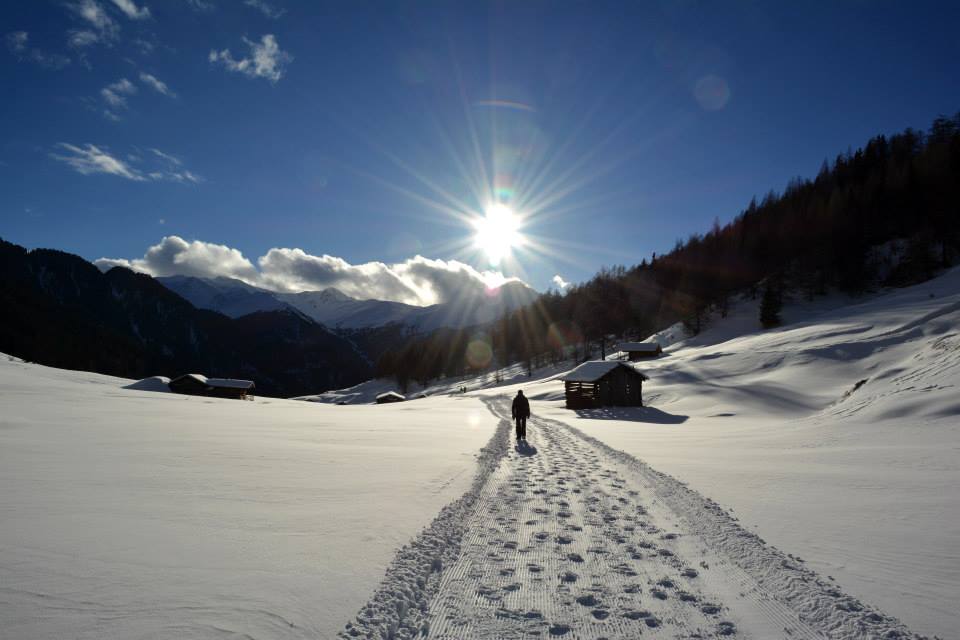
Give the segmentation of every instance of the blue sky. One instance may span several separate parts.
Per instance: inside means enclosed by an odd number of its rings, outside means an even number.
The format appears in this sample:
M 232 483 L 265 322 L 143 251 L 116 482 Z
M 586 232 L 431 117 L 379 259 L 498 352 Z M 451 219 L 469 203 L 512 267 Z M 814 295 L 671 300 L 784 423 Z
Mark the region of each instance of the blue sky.
M 353 2 L 295 2 L 291 0 L 25 0 L 0 7 L 0 78 L 6 97 L 0 104 L 0 237 L 32 247 L 55 247 L 92 259 L 114 257 L 149 273 L 230 274 L 276 288 L 317 288 L 332 284 L 360 294 L 425 303 L 441 297 L 435 276 L 495 270 L 544 290 L 556 274 L 566 281 L 583 281 L 604 265 L 631 264 L 736 215 L 754 195 L 781 188 L 792 176 L 813 176 L 823 160 L 878 134 L 927 125 L 935 115 L 960 110 L 958 4 L 945 2 Z M 474 245 L 471 221 L 495 199 L 517 211 L 525 243 L 496 265 Z M 407 280 L 408 289 L 393 294 L 390 282 Z

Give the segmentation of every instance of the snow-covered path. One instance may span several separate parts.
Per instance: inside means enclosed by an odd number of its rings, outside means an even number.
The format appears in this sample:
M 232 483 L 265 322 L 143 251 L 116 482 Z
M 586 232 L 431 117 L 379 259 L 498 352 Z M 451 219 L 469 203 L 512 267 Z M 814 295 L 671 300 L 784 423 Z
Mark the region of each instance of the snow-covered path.
M 426 637 L 448 640 L 567 636 L 582 639 L 653 637 L 848 638 L 900 638 L 912 636 L 898 621 L 868 607 L 804 567 L 802 560 L 780 553 L 746 530 L 716 504 L 677 481 L 561 422 L 535 417 L 528 424 L 529 446 L 502 447 L 499 464 L 491 465 L 461 513 L 459 527 L 448 518 L 441 528 L 456 559 L 441 563 L 440 548 L 418 541 L 398 554 L 406 570 L 389 572 L 382 589 L 343 635 L 361 637 Z M 504 397 L 488 399 L 488 406 L 501 420 L 501 436 L 508 430 L 509 401 Z M 421 548 L 419 569 L 407 552 Z M 437 540 L 437 523 L 424 535 Z

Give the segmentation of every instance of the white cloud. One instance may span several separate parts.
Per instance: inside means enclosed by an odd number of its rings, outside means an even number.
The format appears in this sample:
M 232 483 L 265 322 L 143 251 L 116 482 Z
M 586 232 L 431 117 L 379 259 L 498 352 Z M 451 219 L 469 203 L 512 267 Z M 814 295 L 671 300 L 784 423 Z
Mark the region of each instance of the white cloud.
M 272 19 L 278 19 L 286 13 L 286 9 L 278 8 L 262 0 L 245 0 L 245 5 L 257 9 L 266 17 Z
M 75 48 L 82 48 L 95 44 L 100 40 L 100 36 L 94 31 L 83 29 L 85 30 L 71 30 L 68 34 L 68 45 Z
M 390 300 L 417 305 L 427 305 L 480 294 L 493 284 L 501 284 L 515 280 L 506 278 L 500 272 L 481 272 L 469 265 L 453 260 L 435 260 L 418 256 L 396 264 L 377 262 L 352 264 L 341 258 L 324 254 L 320 256 L 312 255 L 296 248 L 273 248 L 256 261 L 256 266 L 238 251 L 225 246 L 196 240 L 189 242 L 177 236 L 168 236 L 147 250 L 143 258 L 133 260 L 102 258 L 95 263 L 103 269 L 120 265 L 156 276 L 187 275 L 206 277 L 228 276 L 275 291 L 289 292 L 324 289 L 334 287 L 355 298 Z
M 26 51 L 29 39 L 29 34 L 25 31 L 17 31 L 8 33 L 5 37 L 5 40 L 10 51 L 15 54 L 21 54 Z
M 76 15 L 91 25 L 96 31 L 100 40 L 109 40 L 115 38 L 119 30 L 119 27 L 102 6 L 95 0 L 81 0 L 68 6 Z
M 215 275 L 221 275 L 255 283 L 258 277 L 257 269 L 237 250 L 221 245 L 199 241 L 189 242 L 177 236 L 166 236 L 159 243 L 149 248 L 143 258 L 132 260 L 101 258 L 94 263 L 103 270 L 116 266 L 122 266 L 155 276 L 184 275 L 201 277 Z
M 155 157 L 154 162 L 148 162 L 135 154 L 127 154 L 127 162 L 113 155 L 105 149 L 92 144 L 87 144 L 81 147 L 67 143 L 60 143 L 55 146 L 55 151 L 50 154 L 52 158 L 65 163 L 82 175 L 101 174 L 112 175 L 139 182 L 150 181 L 166 181 L 184 184 L 188 183 L 197 184 L 204 181 L 202 177 L 185 168 L 179 158 L 156 149 L 150 149 Z M 112 112 L 106 111 L 107 116 L 113 116 Z
M 19 61 L 28 60 L 46 68 L 59 69 L 71 64 L 71 59 L 60 54 L 47 52 L 37 48 L 29 48 L 29 34 L 25 31 L 15 31 L 5 35 L 4 39 L 9 50 Z
M 159 93 L 171 97 L 176 97 L 176 94 L 170 89 L 168 85 L 151 74 L 143 72 L 140 72 L 139 77 L 142 82 L 152 88 Z
M 204 12 L 208 12 L 214 10 L 215 6 L 213 2 L 206 0 L 186 0 L 189 7 L 195 11 Z
M 145 6 L 138 8 L 132 0 L 112 0 L 113 4 L 123 12 L 129 19 L 136 20 L 141 20 L 149 18 L 151 14 L 149 8 Z
M 564 291 L 568 287 L 569 287 L 571 283 L 566 281 L 558 274 L 552 278 L 552 281 L 557 287 L 560 291 Z
M 113 108 L 118 109 L 127 107 L 127 96 L 137 93 L 137 89 L 135 85 L 126 78 L 123 78 L 101 89 L 101 97 Z
M 140 172 L 123 161 L 111 155 L 105 150 L 91 144 L 80 147 L 66 143 L 60 143 L 55 146 L 66 154 L 51 153 L 53 158 L 66 163 L 79 173 L 84 175 L 97 174 L 107 174 L 117 176 L 136 181 L 142 181 L 146 179 Z
M 165 161 L 169 164 L 174 166 L 178 166 L 182 165 L 182 161 L 177 157 L 167 153 L 155 148 L 151 148 L 150 151 L 155 155 Z
M 250 57 L 239 59 L 234 58 L 229 49 L 218 51 L 212 50 L 208 56 L 209 63 L 222 63 L 228 70 L 241 73 L 250 77 L 260 77 L 265 78 L 275 83 L 281 79 L 284 73 L 284 65 L 292 61 L 293 57 L 288 53 L 280 49 L 274 35 L 266 33 L 258 43 L 243 37 L 244 42 L 250 47 Z

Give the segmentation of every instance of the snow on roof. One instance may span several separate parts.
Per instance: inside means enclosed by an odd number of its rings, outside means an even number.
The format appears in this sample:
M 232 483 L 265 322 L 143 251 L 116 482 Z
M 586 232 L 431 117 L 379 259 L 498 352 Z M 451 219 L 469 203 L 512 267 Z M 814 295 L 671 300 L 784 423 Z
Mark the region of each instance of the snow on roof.
M 654 352 L 661 348 L 657 342 L 626 342 L 619 345 L 619 350 L 625 352 Z
M 595 382 L 617 367 L 625 367 L 642 376 L 644 380 L 648 379 L 647 376 L 629 364 L 619 361 L 598 360 L 585 362 L 564 376 L 561 380 L 572 382 Z
M 206 376 L 196 373 L 192 373 L 188 374 L 184 374 L 173 379 L 173 381 L 177 381 L 186 378 L 191 378 L 203 384 L 207 384 L 208 380 Z
M 170 379 L 163 376 L 153 376 L 134 382 L 123 387 L 124 389 L 148 391 L 155 391 L 170 392 L 169 385 Z
M 389 391 L 377 395 L 375 399 L 379 399 L 389 397 L 395 397 L 405 401 L 405 396 L 402 395 L 394 391 Z
M 208 378 L 202 374 L 192 373 L 190 374 L 185 374 L 174 380 L 179 380 L 185 378 L 191 378 L 204 385 L 219 388 L 226 388 L 247 389 L 255 387 L 254 381 L 247 380 L 220 378 Z
M 255 387 L 254 381 L 237 379 L 215 378 L 209 378 L 205 380 L 209 386 L 214 387 L 226 388 L 247 389 Z

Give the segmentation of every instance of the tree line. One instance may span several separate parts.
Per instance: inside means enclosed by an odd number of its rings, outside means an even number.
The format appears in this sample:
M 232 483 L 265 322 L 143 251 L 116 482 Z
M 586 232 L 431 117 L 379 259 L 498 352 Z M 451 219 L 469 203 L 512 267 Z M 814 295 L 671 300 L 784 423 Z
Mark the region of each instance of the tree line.
M 404 389 L 412 379 L 424 385 L 441 376 L 456 376 L 520 361 L 530 369 L 567 358 L 586 359 L 592 347 L 606 348 L 606 336 L 639 339 L 681 321 L 692 335 L 702 330 L 710 317 L 726 314 L 730 297 L 742 291 L 761 299 L 761 325 L 776 326 L 784 291 L 793 291 L 811 299 L 834 288 L 855 296 L 876 285 L 901 286 L 925 280 L 955 261 L 960 251 L 960 113 L 952 117 L 937 117 L 927 132 L 909 129 L 892 136 L 875 136 L 863 147 L 825 162 L 814 179 L 795 178 L 780 194 L 772 191 L 759 200 L 755 198 L 726 226 L 716 221 L 709 231 L 678 241 L 669 253 L 652 256 L 631 267 L 617 266 L 602 269 L 588 281 L 570 288 L 564 295 L 548 291 L 533 303 L 504 315 L 490 326 L 471 330 L 442 329 L 426 336 L 411 336 L 402 344 L 383 353 L 375 366 L 378 377 L 394 376 Z

